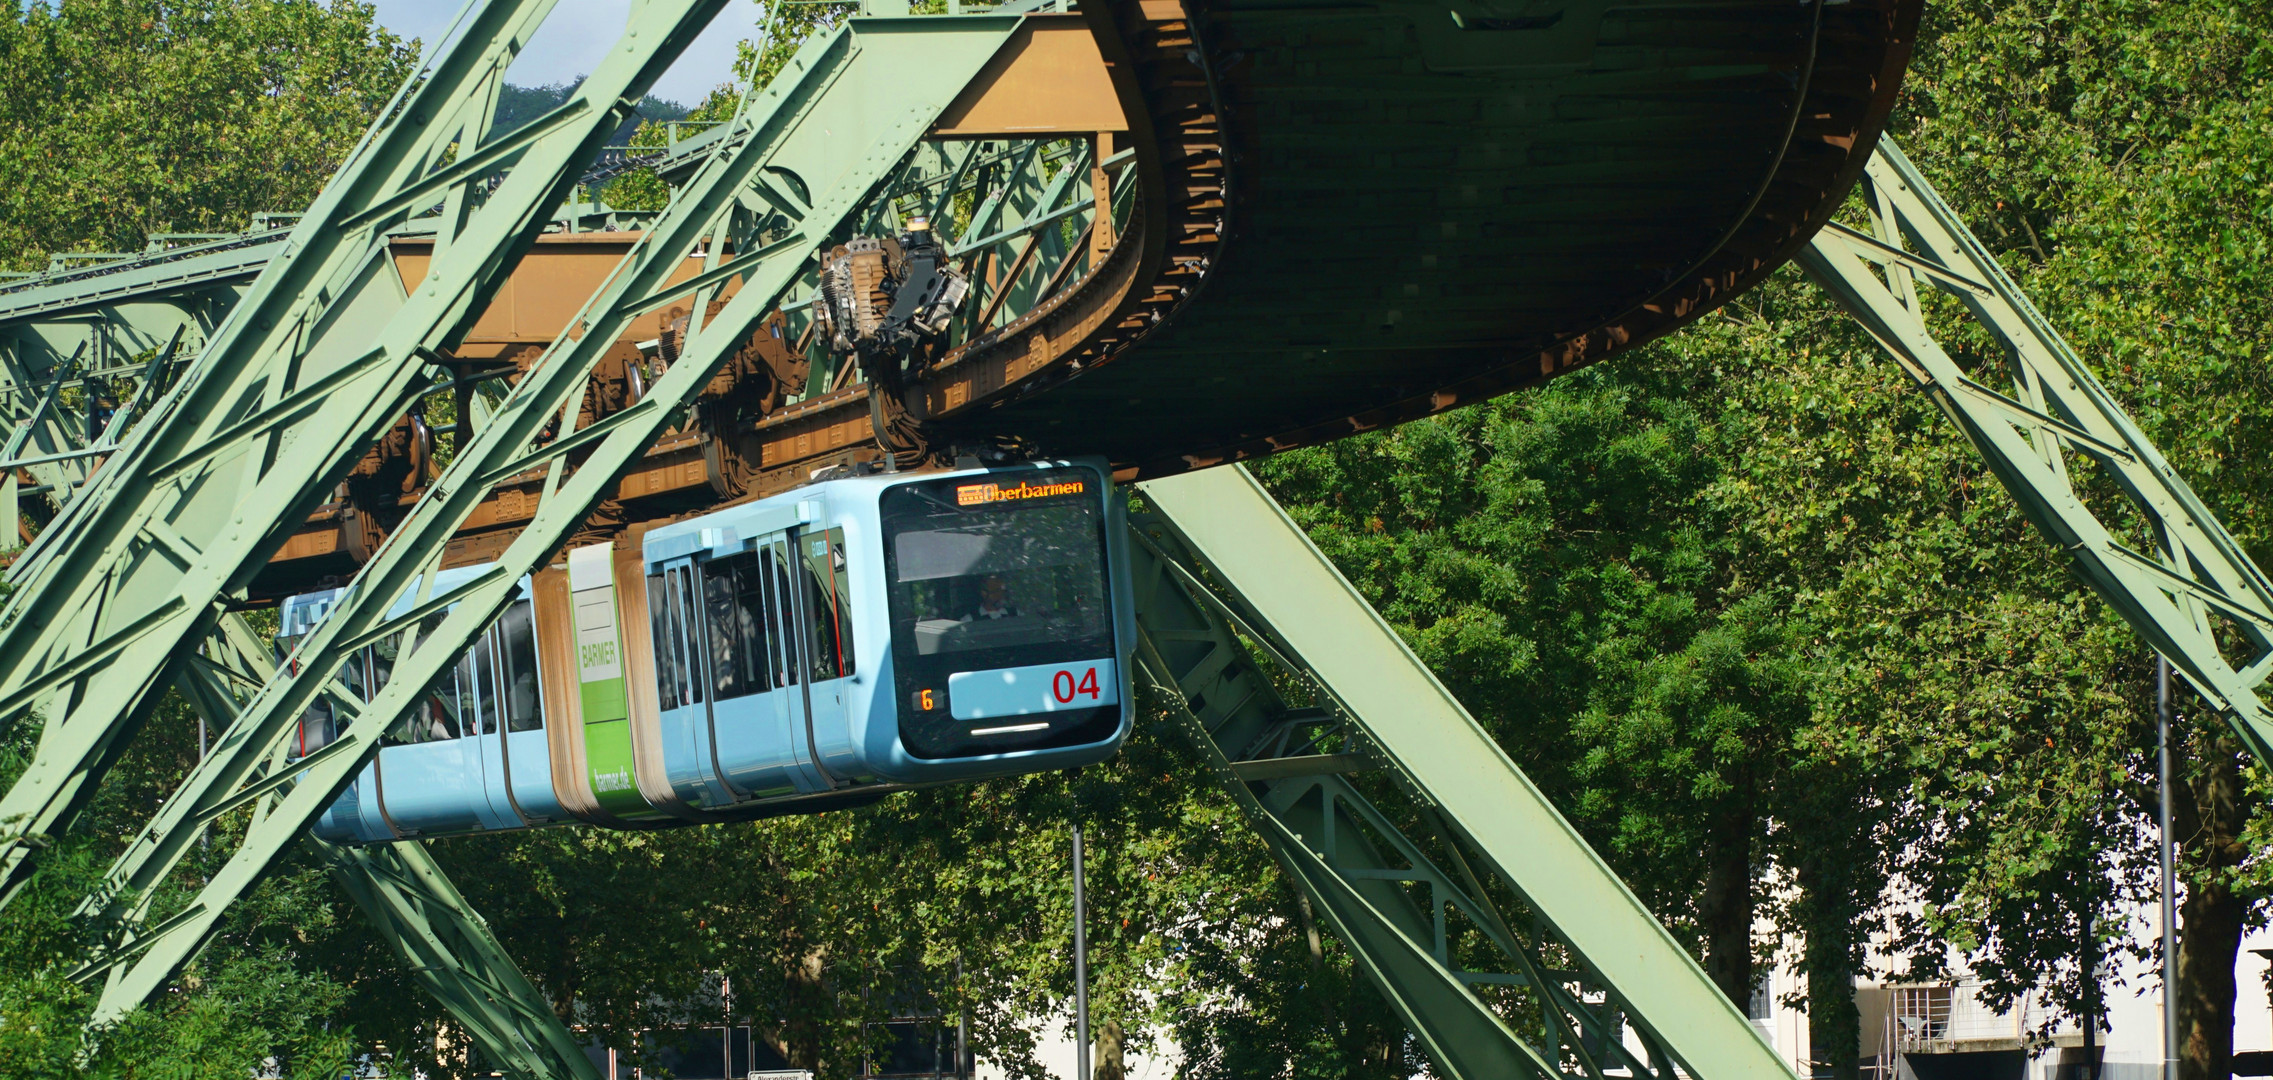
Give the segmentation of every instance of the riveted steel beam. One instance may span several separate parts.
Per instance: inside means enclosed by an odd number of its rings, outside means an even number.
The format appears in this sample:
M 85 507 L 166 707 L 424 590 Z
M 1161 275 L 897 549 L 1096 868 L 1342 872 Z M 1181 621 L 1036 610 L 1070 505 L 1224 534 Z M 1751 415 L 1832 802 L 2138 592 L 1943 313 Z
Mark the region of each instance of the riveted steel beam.
M 281 748 L 295 721 L 328 683 L 354 644 L 387 627 L 385 613 L 400 595 L 447 611 L 437 627 L 402 645 L 389 684 L 350 721 L 321 759 L 303 761 L 290 788 L 273 787 L 273 807 L 179 915 L 123 929 L 90 965 L 125 969 L 107 984 L 95 1019 L 112 1019 L 145 999 L 203 944 L 219 917 L 353 777 L 391 723 L 508 603 L 518 580 L 550 559 L 626 466 L 646 449 L 810 264 L 810 254 L 894 172 L 955 92 L 991 58 L 1018 23 L 1017 15 L 856 20 L 805 46 L 769 88 L 747 100 L 734 122 L 746 137 L 720 142 L 602 289 L 507 394 L 291 659 L 229 725 L 230 737 L 178 788 L 106 877 L 107 917 L 144 920 L 141 906 L 180 858 L 202 811 L 250 793 L 283 766 Z M 740 290 L 710 319 L 693 326 L 682 354 L 635 405 L 578 431 L 575 424 L 592 368 L 633 318 L 699 248 L 715 260 L 728 250 L 772 253 L 747 267 Z M 450 537 L 496 482 L 540 462 L 548 472 L 536 515 L 484 576 L 441 597 L 433 592 L 433 572 Z M 794 175 L 813 198 L 801 222 L 747 212 L 739 196 L 760 173 Z M 692 310 L 706 312 L 713 290 L 694 294 Z M 574 454 L 547 450 L 572 443 Z
M 1866 171 L 1861 194 L 1871 216 L 1866 230 L 1834 224 L 1823 229 L 1798 258 L 1805 269 L 1958 425 L 2039 532 L 2070 555 L 2077 573 L 2222 713 L 2260 761 L 2273 765 L 2273 717 L 2260 693 L 2273 664 L 2273 585 L 2064 340 L 1892 141 L 1882 137 Z M 2003 377 L 1986 369 L 1968 371 L 1946 349 L 1930 323 L 1962 312 L 2003 348 Z M 2072 472 L 2079 467 L 2101 469 L 2122 499 L 2095 509 Z M 1956 298 L 1957 304 L 1931 304 L 1923 284 Z M 2237 661 L 2219 648 L 2221 635 L 2243 652 Z
M 1131 515 L 1141 671 L 1174 702 L 1173 712 L 1304 896 L 1321 912 L 1442 1072 L 1460 1077 L 1630 1076 L 1789 1079 L 1790 1069 L 1478 725 L 1242 468 L 1230 466 L 1138 484 L 1145 508 Z M 1284 671 L 1310 702 L 1282 700 L 1266 668 Z

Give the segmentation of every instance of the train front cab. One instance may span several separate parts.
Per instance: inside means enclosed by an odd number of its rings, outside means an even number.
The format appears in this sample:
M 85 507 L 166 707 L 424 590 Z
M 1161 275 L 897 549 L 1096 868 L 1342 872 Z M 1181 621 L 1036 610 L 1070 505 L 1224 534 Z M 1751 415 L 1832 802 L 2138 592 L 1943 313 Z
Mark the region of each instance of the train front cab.
M 912 476 L 888 474 L 834 481 L 651 531 L 643 543 L 662 770 L 670 798 L 708 809 L 886 784 L 917 785 L 1080 766 L 1112 755 L 1129 727 L 1126 643 L 1133 641 L 1125 563 L 1117 543 L 1122 515 L 1102 466 L 1084 461 Z

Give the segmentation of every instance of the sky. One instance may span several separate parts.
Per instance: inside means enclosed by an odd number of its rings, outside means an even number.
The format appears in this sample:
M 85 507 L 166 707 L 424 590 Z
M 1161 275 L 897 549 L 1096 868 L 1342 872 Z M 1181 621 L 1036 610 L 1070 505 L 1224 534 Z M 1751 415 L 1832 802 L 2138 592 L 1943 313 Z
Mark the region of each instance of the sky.
M 533 86 L 570 81 L 591 71 L 599 58 L 620 38 L 631 0 L 561 0 L 506 76 L 510 84 Z M 700 102 L 714 86 L 729 81 L 738 41 L 755 36 L 759 10 L 756 0 L 731 0 L 650 91 L 654 96 L 691 106 Z M 407 39 L 418 38 L 430 44 L 456 14 L 464 0 L 374 0 L 378 23 Z

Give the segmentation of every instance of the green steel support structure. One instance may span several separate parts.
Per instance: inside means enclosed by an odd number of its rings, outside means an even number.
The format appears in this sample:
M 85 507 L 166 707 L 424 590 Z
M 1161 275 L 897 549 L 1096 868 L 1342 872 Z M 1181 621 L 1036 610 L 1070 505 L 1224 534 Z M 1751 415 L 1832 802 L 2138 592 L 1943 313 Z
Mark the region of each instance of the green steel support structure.
M 381 936 L 393 945 L 414 978 L 452 1013 L 490 1065 L 515 1080 L 600 1080 L 600 1073 L 539 991 L 520 971 L 421 844 L 410 842 L 360 848 L 331 845 L 311 839 L 325 858 L 334 880 L 352 897 Z
M 543 566 L 607 490 L 620 470 L 646 449 L 808 264 L 812 253 L 904 160 L 942 109 L 1006 40 L 1018 16 L 977 16 L 952 19 L 861 19 L 801 49 L 789 71 L 736 118 L 748 137 L 723 141 L 578 319 L 515 386 L 295 655 L 299 676 L 277 675 L 232 721 L 218 745 L 130 845 L 86 913 L 120 924 L 107 950 L 90 961 L 85 974 L 118 968 L 106 986 L 96 1021 L 112 1019 L 141 1002 L 204 944 L 218 917 L 312 821 L 376 748 L 380 734 L 504 607 L 522 575 Z M 579 430 L 573 426 L 591 368 L 636 315 L 685 297 L 699 313 L 720 285 L 738 275 L 743 286 L 715 317 L 691 333 L 683 354 L 637 404 Z M 484 577 L 443 597 L 430 592 L 444 544 L 493 484 L 543 469 L 547 490 L 536 516 Z M 138 900 L 171 871 L 203 821 L 271 791 L 282 798 L 185 908 L 151 922 L 142 916 Z M 330 676 L 352 649 L 446 609 L 441 625 L 403 648 L 387 688 L 366 707 L 336 690 Z M 333 744 L 289 764 L 280 751 L 296 720 L 319 693 L 352 721 Z M 689 282 L 668 286 L 668 277 L 701 247 L 710 268 Z M 406 591 L 419 599 L 415 613 L 391 622 L 383 614 Z M 542 433 L 557 416 L 563 435 L 546 443 Z
M 1636 1077 L 1786 1078 L 1792 1073 L 1695 963 L 1242 467 L 1212 469 L 1138 485 L 1146 511 L 1131 516 L 1142 677 L 1165 692 L 1175 716 L 1314 909 L 1330 923 L 1439 1068 L 1456 1077 L 1565 1076 L 1596 1078 L 1618 1068 Z M 1630 1020 L 1640 1054 L 1626 1049 L 1621 1022 Z
M 357 904 L 378 935 L 395 949 L 408 973 L 452 1014 L 485 1063 L 514 1080 L 601 1080 L 600 1075 L 544 996 L 521 972 L 481 918 L 463 899 L 425 848 L 412 842 L 360 849 L 310 840 L 337 883 Z M 232 619 L 181 670 L 179 688 L 208 724 L 225 725 L 262 686 L 271 663 L 264 641 Z M 274 811 L 278 793 L 269 792 L 251 803 L 253 817 L 264 820 Z
M 149 706 L 168 666 L 224 614 L 226 598 L 259 569 L 290 527 L 402 410 L 423 370 L 466 317 L 483 306 L 629 107 L 725 0 L 656 0 L 565 104 L 510 135 L 484 142 L 497 88 L 509 63 L 553 6 L 550 0 L 498 0 L 462 14 L 455 38 L 400 92 L 189 369 L 11 569 L 16 590 L 0 614 L 0 723 L 38 715 L 45 726 L 33 761 L 0 802 L 0 901 L 12 896 L 29 873 L 28 853 L 71 820 Z M 406 295 L 380 239 L 396 222 L 438 203 L 444 210 L 431 272 Z
M 199 349 L 289 234 L 288 229 L 260 227 L 259 231 L 223 238 L 153 236 L 145 253 L 76 271 L 63 266 L 39 279 L 0 287 L 0 428 L 0 475 L 27 469 L 56 506 L 67 503 L 88 474 L 98 452 L 118 444 L 122 435 Z M 20 543 L 14 519 L 18 499 L 0 493 L 0 551 Z M 76 415 L 69 416 L 47 391 L 78 386 Z M 135 386 L 105 417 L 99 403 L 124 378 Z
M 1890 139 L 1881 139 L 1860 191 L 1871 216 L 1867 230 L 1830 224 L 1799 257 L 1808 273 L 1858 321 L 1962 430 L 2039 531 L 2072 556 L 2078 573 L 2228 720 L 2259 761 L 2273 764 L 2273 718 L 2258 691 L 2273 668 L 2273 585 L 2066 343 Z M 1956 298 L 1955 305 L 2000 347 L 2010 391 L 1988 385 L 1998 379 L 1988 368 L 1967 372 L 1930 329 L 1929 285 Z M 2072 466 L 2095 463 L 2121 496 L 2096 510 Z

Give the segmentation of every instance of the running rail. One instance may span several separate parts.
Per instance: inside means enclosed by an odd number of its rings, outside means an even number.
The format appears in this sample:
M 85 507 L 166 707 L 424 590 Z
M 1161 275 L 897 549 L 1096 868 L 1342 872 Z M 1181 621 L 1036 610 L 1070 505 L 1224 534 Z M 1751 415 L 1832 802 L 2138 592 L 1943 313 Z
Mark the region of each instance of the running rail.
M 1801 265 L 1959 426 L 2036 528 L 2073 558 L 2077 572 L 2228 721 L 2261 763 L 2273 765 L 2273 718 L 2258 691 L 2273 670 L 2273 585 L 2253 561 L 1890 138 L 1881 138 L 1860 190 L 1870 216 L 1867 230 L 1834 223 L 1823 228 L 1799 257 Z M 1966 315 L 2003 347 L 2009 394 L 1987 385 L 1991 371 L 1966 372 L 1936 338 L 1928 319 L 1934 311 L 1920 285 L 1955 296 Z M 2072 472 L 2076 464 L 2096 464 L 2122 494 L 2124 502 L 2095 512 Z M 2247 655 L 2238 665 L 2218 647 L 2221 628 Z M 2126 510 L 2139 524 L 2127 528 L 2119 515 Z
M 1746 1019 L 1242 466 L 1205 470 L 1138 484 L 1144 505 L 1130 517 L 1141 669 L 1312 907 L 1323 915 L 1439 1068 L 1465 1080 L 1517 1076 L 1603 1078 L 1608 1069 L 1626 1068 L 1633 1077 L 1786 1080 L 1793 1075 Z M 1266 667 L 1284 671 L 1312 700 L 1288 703 L 1274 691 Z M 1631 1053 L 1622 1040 L 1620 1017 L 1630 1020 L 1643 1052 Z

